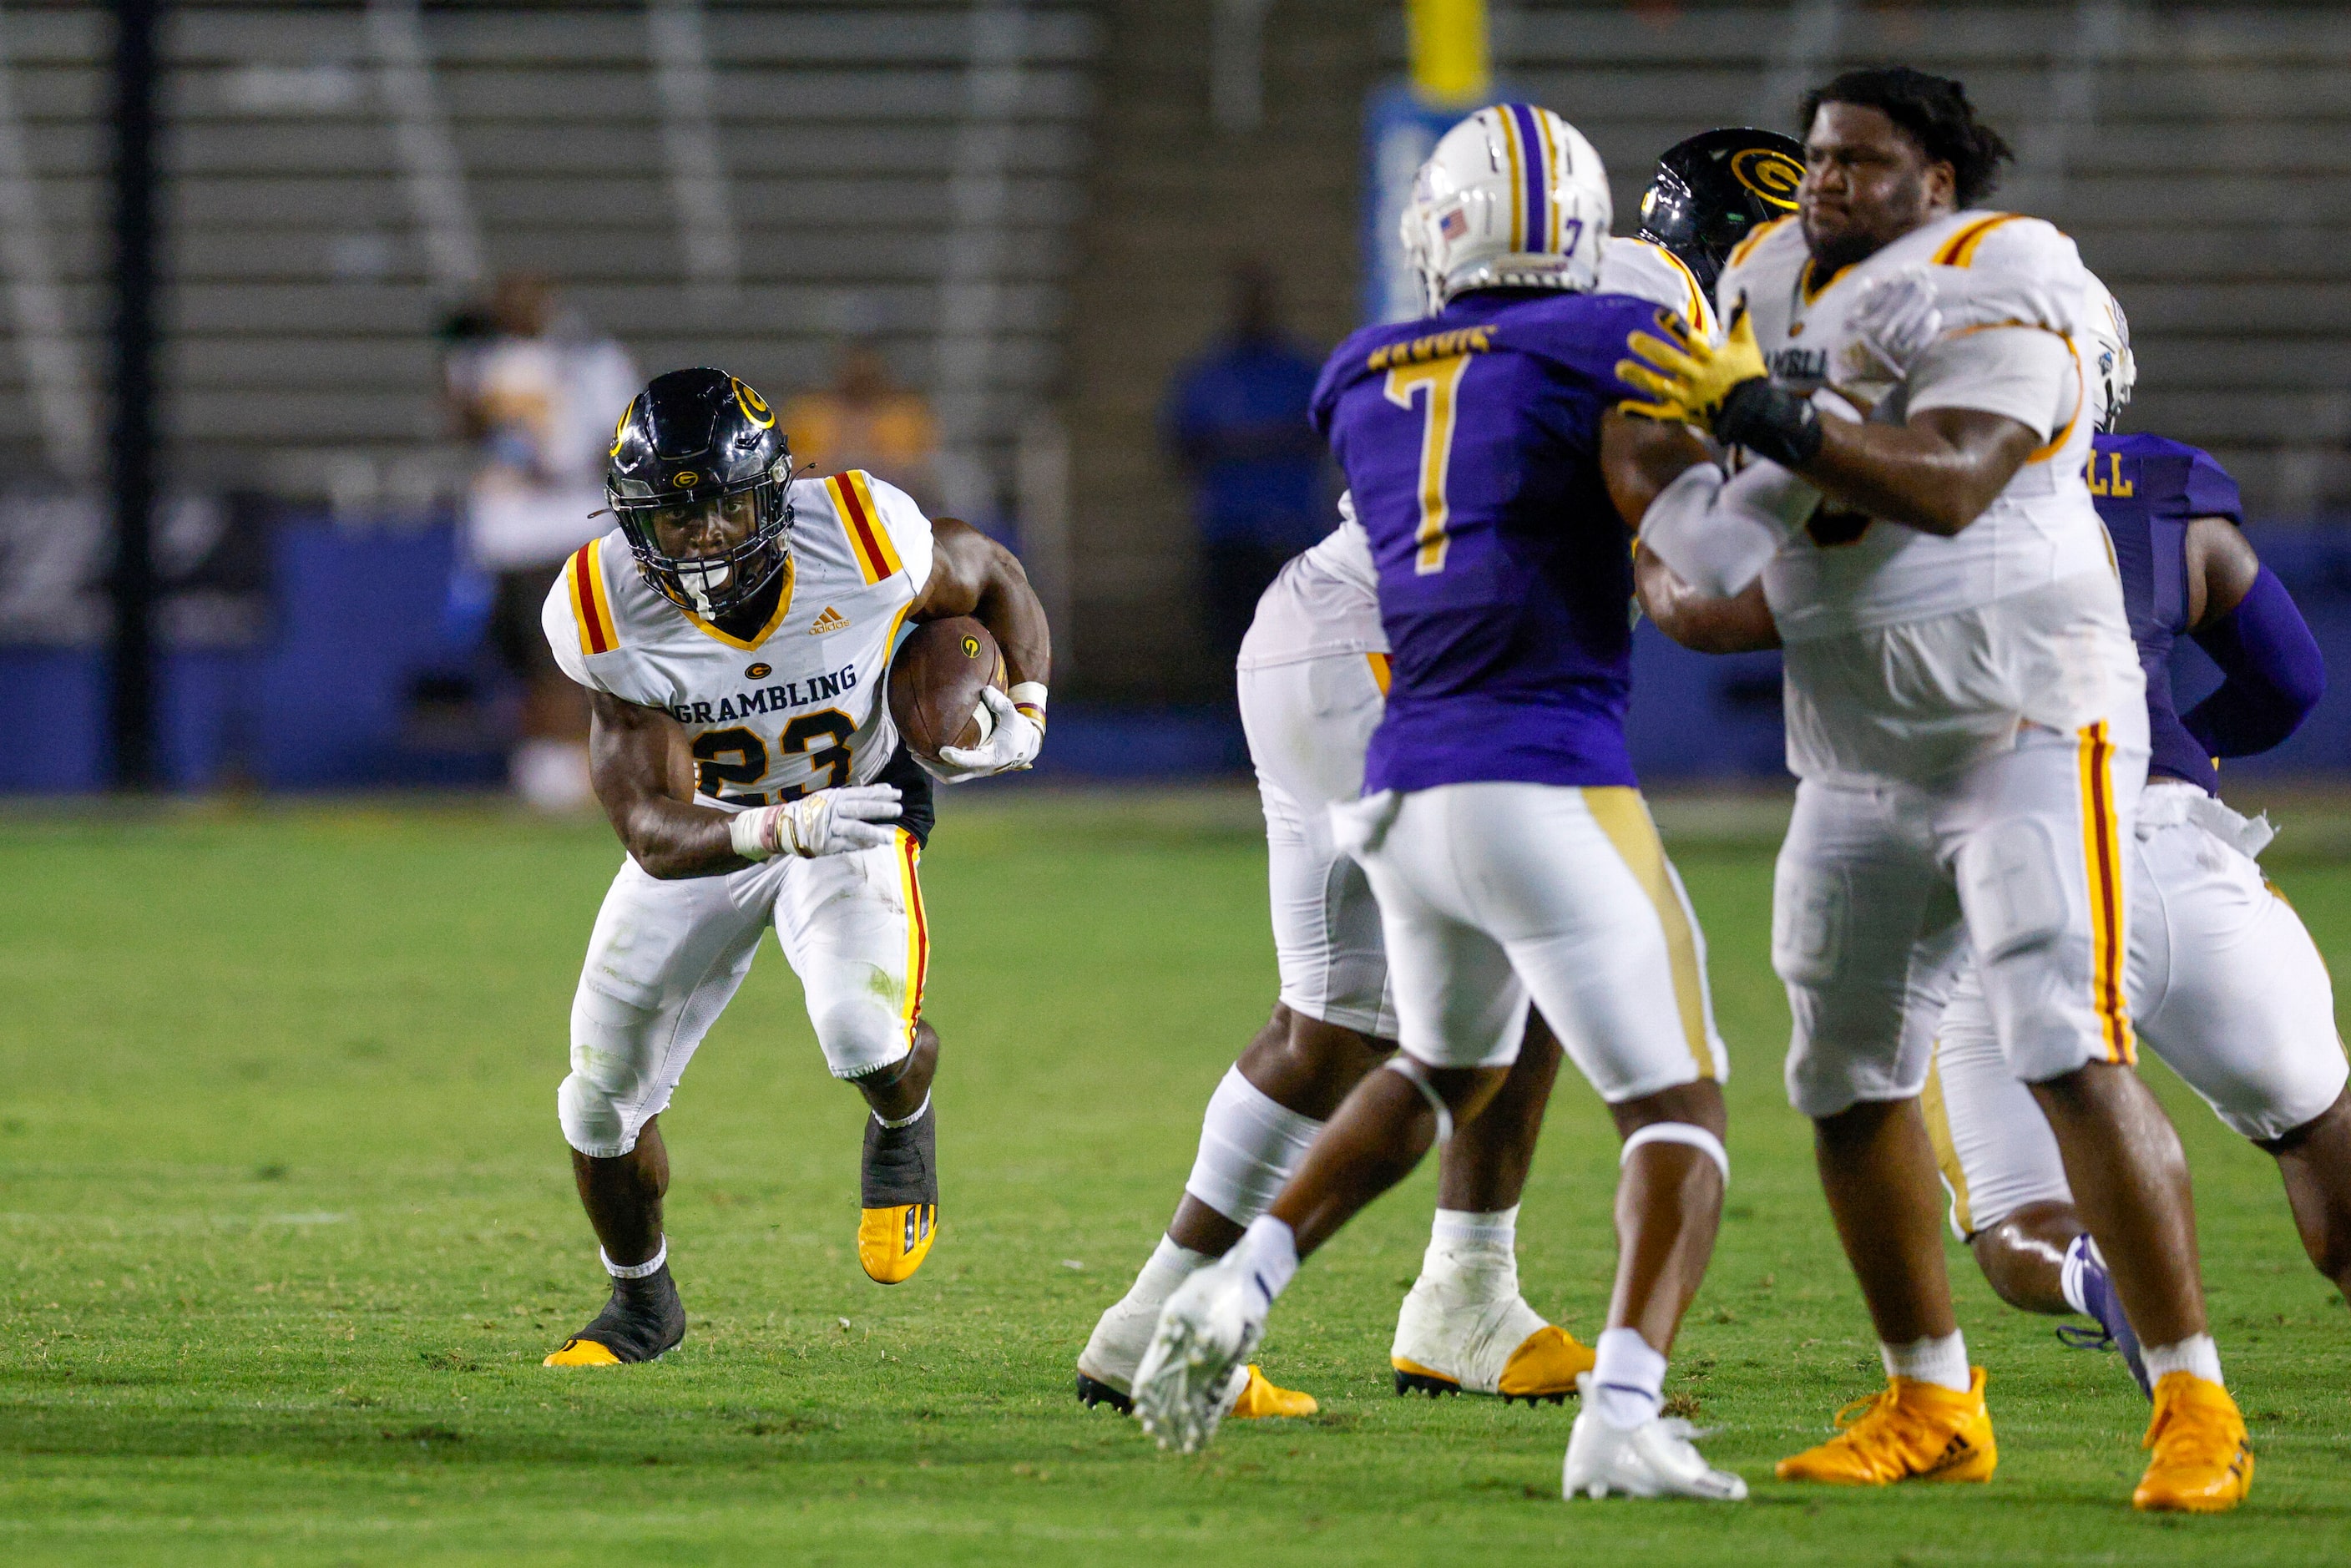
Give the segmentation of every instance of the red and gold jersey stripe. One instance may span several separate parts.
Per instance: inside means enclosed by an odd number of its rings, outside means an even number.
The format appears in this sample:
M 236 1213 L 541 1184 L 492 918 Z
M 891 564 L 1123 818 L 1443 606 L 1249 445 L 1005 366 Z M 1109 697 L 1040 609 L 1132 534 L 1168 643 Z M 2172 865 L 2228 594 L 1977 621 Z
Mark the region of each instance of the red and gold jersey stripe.
M 907 947 L 903 1019 L 911 1048 L 914 1027 L 919 1019 L 927 969 L 929 944 L 926 917 L 917 871 L 922 847 L 909 831 L 901 829 L 897 834 L 903 900 L 907 918 Z
M 852 469 L 825 481 L 866 584 L 875 584 L 903 570 L 889 537 L 888 530 L 874 503 L 863 472 Z
M 2001 225 L 2014 220 L 2018 214 L 2001 213 L 1991 214 L 1961 228 L 1938 249 L 1933 259 L 1936 265 L 1964 268 L 1970 266 L 1979 248 L 1989 234 Z
M 601 538 L 581 547 L 570 559 L 566 570 L 568 586 L 583 655 L 609 653 L 619 645 L 600 562 Z
M 2126 938 L 2122 847 L 2113 790 L 2114 746 L 2105 722 L 2098 721 L 2078 730 L 2085 858 L 2092 930 L 2092 1002 L 2100 1020 L 2108 1061 L 2128 1064 L 2136 1061 L 2136 1043 L 2123 988 Z

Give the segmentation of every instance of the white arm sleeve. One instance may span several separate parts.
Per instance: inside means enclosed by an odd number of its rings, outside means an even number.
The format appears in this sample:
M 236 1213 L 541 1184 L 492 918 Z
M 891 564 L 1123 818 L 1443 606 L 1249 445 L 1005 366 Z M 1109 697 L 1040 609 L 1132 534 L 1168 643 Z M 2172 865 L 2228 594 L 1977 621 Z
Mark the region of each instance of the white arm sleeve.
M 1791 535 L 1809 518 L 1821 498 L 1816 488 L 1771 461 L 1757 459 L 1730 479 L 1714 464 L 1696 464 L 1660 492 L 1643 517 L 1639 541 L 1695 591 L 1716 598 L 1736 596 L 1752 583 Z
M 1913 363 L 1907 382 L 1908 415 L 1937 408 L 1958 408 L 2003 414 L 2029 426 L 2042 442 L 2068 420 L 2079 398 L 2082 385 L 2072 348 L 2064 337 L 2043 328 L 2019 326 L 1990 328 L 1950 334 L 1932 343 Z

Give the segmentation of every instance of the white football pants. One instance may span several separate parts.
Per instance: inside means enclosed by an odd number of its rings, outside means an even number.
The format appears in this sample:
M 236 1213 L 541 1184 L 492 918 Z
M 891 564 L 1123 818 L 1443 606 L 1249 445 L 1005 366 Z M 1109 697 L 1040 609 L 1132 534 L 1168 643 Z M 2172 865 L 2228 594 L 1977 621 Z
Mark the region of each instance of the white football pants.
M 1332 809 L 1339 843 L 1364 866 L 1381 911 L 1404 1051 L 1432 1067 L 1507 1066 L 1517 1059 L 1531 997 L 1579 1069 L 1607 1103 L 1622 1103 L 1699 1079 L 1727 1077 L 1728 1061 L 1712 1019 L 1700 931 L 1637 789 L 1481 781 L 1376 796 Z
M 836 1077 L 856 1077 L 907 1055 L 920 1011 L 929 945 L 917 872 L 920 846 L 902 829 L 889 845 L 810 860 L 786 854 L 724 876 L 661 881 L 625 860 L 599 912 L 571 1014 L 571 1071 L 559 1090 L 559 1120 L 569 1146 L 593 1157 L 615 1157 L 632 1149 L 644 1122 L 665 1109 L 697 1046 L 740 986 L 770 923 L 803 989 L 808 1014 L 830 1069 Z
M 1270 907 L 1282 1004 L 1301 1015 L 1378 1039 L 1394 1040 L 1397 1028 L 1377 906 L 1362 867 L 1336 847 L 1328 808 L 1358 798 L 1370 737 L 1383 716 L 1385 655 L 1349 653 L 1262 667 L 1244 667 L 1237 673 L 1239 708 L 1259 783 L 1267 831 Z
M 1772 958 L 1790 997 L 1794 1026 L 1786 1068 L 1788 1095 L 1800 1113 L 1819 1119 L 1865 1101 L 1896 1101 L 1920 1093 L 1931 1066 L 1933 1034 L 1962 956 L 1972 949 L 1986 1004 L 2011 1075 L 2039 1082 L 2097 1061 L 2131 1061 L 2135 1049 L 2122 979 L 2128 917 L 2129 835 L 2147 764 L 2143 708 L 2135 726 L 2087 725 L 2074 736 L 2025 725 L 2012 748 L 1980 760 L 1937 787 L 1889 779 L 1858 786 L 1804 779 L 1775 872 Z
M 2255 859 L 2239 848 L 2244 820 L 2189 784 L 2164 783 L 2147 789 L 2137 829 L 2126 988 L 2137 1038 L 2198 1091 L 2225 1124 L 2250 1140 L 2272 1140 L 2305 1124 L 2334 1104 L 2351 1072 L 2334 1023 L 2331 982 L 2323 959 L 2293 908 L 2263 880 Z M 1981 990 L 1970 968 L 1962 974 L 1942 1015 L 1924 1109 L 1951 1203 L 1950 1222 L 1962 1238 L 1989 1228 L 2030 1203 L 2073 1200 L 2055 1140 L 2032 1094 L 2003 1062 Z

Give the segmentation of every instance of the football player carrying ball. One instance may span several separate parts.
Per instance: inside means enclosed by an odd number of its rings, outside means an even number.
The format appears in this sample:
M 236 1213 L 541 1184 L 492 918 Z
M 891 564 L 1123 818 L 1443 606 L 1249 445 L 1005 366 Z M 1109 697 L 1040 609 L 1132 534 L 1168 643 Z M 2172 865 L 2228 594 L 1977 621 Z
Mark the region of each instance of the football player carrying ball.
M 592 782 L 628 853 L 597 918 L 571 1014 L 571 1071 L 559 1091 L 559 1116 L 612 1288 L 605 1309 L 546 1360 L 549 1365 L 606 1365 L 653 1359 L 680 1342 L 686 1325 L 662 1228 L 669 1165 L 657 1123 L 701 1040 L 737 989 L 770 923 L 801 986 L 828 1067 L 866 1098 L 858 1256 L 870 1278 L 894 1284 L 918 1270 L 936 1235 L 938 1191 L 931 1095 L 939 1037 L 920 1013 L 929 943 L 916 867 L 934 819 L 929 772 L 950 783 L 1029 767 L 1043 740 L 1050 642 L 1042 609 L 1012 556 L 960 521 L 926 518 L 904 493 L 861 471 L 794 482 L 786 434 L 758 392 L 719 371 L 691 368 L 658 377 L 628 405 L 611 452 L 606 492 L 620 526 L 573 556 L 548 598 L 542 622 L 560 665 L 590 693 Z M 968 615 L 985 624 L 1003 652 L 1010 685 L 983 695 L 993 716 L 985 741 L 920 766 L 903 746 L 882 691 L 901 623 Z

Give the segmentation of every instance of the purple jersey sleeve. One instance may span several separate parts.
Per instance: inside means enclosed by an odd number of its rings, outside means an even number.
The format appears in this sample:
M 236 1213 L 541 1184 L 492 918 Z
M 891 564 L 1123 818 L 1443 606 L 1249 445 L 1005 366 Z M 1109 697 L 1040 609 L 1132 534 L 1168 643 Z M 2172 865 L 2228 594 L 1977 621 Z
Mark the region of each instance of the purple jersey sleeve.
M 2236 482 L 2210 455 L 2199 448 L 2188 447 L 2189 465 L 2180 495 L 2184 517 L 2221 517 L 2241 526 L 2243 519 L 2241 494 Z

